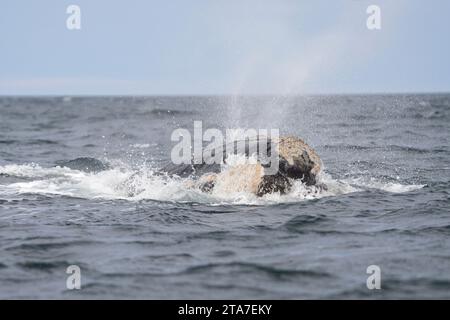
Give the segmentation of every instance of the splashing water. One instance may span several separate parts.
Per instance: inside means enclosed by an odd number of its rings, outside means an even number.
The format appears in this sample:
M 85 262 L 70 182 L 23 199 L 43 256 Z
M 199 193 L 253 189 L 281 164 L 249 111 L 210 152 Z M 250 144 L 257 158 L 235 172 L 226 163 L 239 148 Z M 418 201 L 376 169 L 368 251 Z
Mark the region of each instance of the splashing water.
M 150 200 L 180 202 L 195 202 L 213 205 L 233 204 L 252 205 L 263 205 L 294 202 L 325 197 L 336 196 L 368 189 L 379 189 L 387 192 L 400 193 L 420 189 L 424 185 L 405 185 L 389 182 L 383 182 L 374 178 L 368 179 L 358 178 L 342 180 L 333 179 L 328 173 L 322 172 L 319 177 L 319 181 L 327 186 L 326 190 L 313 186 L 307 186 L 300 181 L 294 181 L 293 186 L 289 193 L 282 195 L 278 193 L 267 194 L 262 197 L 246 192 L 229 192 L 229 189 L 222 187 L 215 188 L 213 192 L 209 194 L 190 187 L 192 180 L 188 178 L 171 177 L 155 173 L 156 169 L 144 166 L 136 171 L 125 164 L 121 163 L 107 170 L 95 173 L 90 173 L 63 167 L 44 168 L 36 164 L 12 165 L 0 166 L 0 175 L 11 177 L 21 180 L 26 180 L 3 185 L 0 191 L 0 195 L 29 194 L 55 195 L 91 199 L 119 199 L 133 201 Z M 221 168 L 223 172 L 243 163 L 252 163 L 252 161 L 237 157 Z

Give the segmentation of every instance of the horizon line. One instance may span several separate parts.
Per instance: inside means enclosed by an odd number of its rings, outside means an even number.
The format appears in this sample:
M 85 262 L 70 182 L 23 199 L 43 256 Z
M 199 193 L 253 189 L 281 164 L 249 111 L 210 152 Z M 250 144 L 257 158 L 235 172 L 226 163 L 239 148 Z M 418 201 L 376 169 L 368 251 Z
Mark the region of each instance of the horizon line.
M 225 93 L 194 93 L 190 94 L 184 93 L 176 94 L 178 93 L 162 93 L 158 94 L 152 93 L 153 94 L 140 93 L 132 94 L 134 93 L 116 94 L 101 94 L 103 93 L 95 94 L 66 94 L 62 93 L 54 94 L 46 94 L 48 93 L 40 94 L 29 93 L 15 94 L 6 94 L 0 93 L 0 98 L 11 97 L 43 97 L 41 98 L 50 97 L 62 97 L 60 98 L 71 97 L 75 98 L 80 97 L 149 97 L 272 97 L 276 96 L 279 97 L 324 96 L 342 96 L 381 95 L 443 95 L 450 94 L 450 90 L 448 91 L 401 91 L 383 92 L 379 91 L 373 92 L 353 92 L 335 93 L 331 92 L 327 93 L 297 93 L 293 94 L 271 93 L 245 93 L 241 94 Z

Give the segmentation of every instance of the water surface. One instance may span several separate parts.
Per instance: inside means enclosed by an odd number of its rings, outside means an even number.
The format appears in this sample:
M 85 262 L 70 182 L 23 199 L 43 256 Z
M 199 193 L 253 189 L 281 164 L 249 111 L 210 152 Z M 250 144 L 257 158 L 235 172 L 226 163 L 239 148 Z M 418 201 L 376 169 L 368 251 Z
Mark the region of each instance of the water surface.
M 0 298 L 152 298 L 226 299 L 231 298 L 333 298 L 450 298 L 450 95 L 377 95 L 371 96 L 257 97 L 0 97 Z M 153 172 L 170 159 L 171 133 L 177 128 L 193 129 L 193 120 L 202 120 L 205 128 L 279 128 L 282 134 L 291 134 L 304 138 L 321 155 L 325 168 L 322 178 L 329 186 L 328 191 L 315 193 L 299 183 L 289 195 L 270 195 L 260 198 L 245 194 L 205 194 L 187 189 L 181 180 L 156 177 Z M 80 157 L 93 157 L 110 166 L 106 171 L 88 173 L 55 165 Z M 81 267 L 82 289 L 74 292 L 66 289 L 66 267 L 74 264 Z M 366 267 L 377 264 L 382 269 L 382 290 L 368 291 Z M 135 172 L 140 172 L 134 183 L 144 191 L 131 197 L 118 186 Z

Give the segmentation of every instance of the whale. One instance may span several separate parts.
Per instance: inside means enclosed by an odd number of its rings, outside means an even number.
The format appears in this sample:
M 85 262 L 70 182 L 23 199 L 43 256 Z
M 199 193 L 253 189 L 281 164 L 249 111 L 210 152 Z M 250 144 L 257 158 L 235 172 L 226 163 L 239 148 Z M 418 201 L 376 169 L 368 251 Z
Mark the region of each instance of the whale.
M 279 168 L 275 174 L 266 174 L 266 168 L 270 165 L 257 158 L 256 163 L 235 165 L 223 171 L 223 164 L 227 164 L 230 149 L 236 151 L 236 144 L 232 146 L 227 145 L 223 147 L 222 163 L 212 165 L 208 155 L 200 164 L 187 164 L 177 165 L 170 162 L 159 171 L 170 176 L 191 177 L 187 187 L 199 189 L 203 192 L 211 193 L 218 189 L 224 192 L 249 192 L 259 196 L 272 193 L 286 194 L 291 190 L 293 183 L 297 180 L 308 186 L 317 186 L 325 190 L 326 186 L 320 183 L 318 177 L 323 167 L 322 161 L 316 151 L 303 140 L 294 136 L 284 136 L 274 139 L 267 139 L 265 136 L 262 144 L 261 137 L 256 137 L 246 140 L 243 154 L 247 157 L 251 156 L 250 151 L 256 150 L 262 146 L 266 149 L 264 154 L 276 155 Z
M 321 189 L 326 189 L 326 185 L 319 181 L 319 176 L 323 166 L 321 159 L 314 149 L 303 140 L 294 136 L 286 136 L 270 139 L 257 136 L 246 139 L 242 153 L 246 158 L 257 155 L 255 161 L 246 163 L 227 166 L 230 156 L 238 151 L 236 142 L 222 146 L 221 163 L 214 163 L 210 160 L 213 155 L 205 155 L 201 163 L 175 164 L 170 161 L 155 171 L 154 175 L 183 178 L 184 184 L 187 188 L 198 190 L 205 193 L 219 192 L 229 194 L 239 192 L 245 192 L 254 194 L 259 197 L 273 193 L 285 194 L 289 192 L 296 181 L 300 181 L 307 186 L 316 186 Z M 58 166 L 91 173 L 95 173 L 110 169 L 110 165 L 94 158 L 85 157 L 72 160 L 57 162 Z M 128 196 L 132 197 L 144 191 L 133 183 L 135 178 L 146 174 L 141 171 L 137 171 L 115 188 L 119 190 L 126 191 Z M 266 163 L 267 158 L 276 160 L 278 167 L 276 172 L 269 172 L 272 163 Z M 263 153 L 251 153 L 256 150 L 260 152 L 260 148 L 264 148 Z M 270 156 L 262 159 L 260 154 Z

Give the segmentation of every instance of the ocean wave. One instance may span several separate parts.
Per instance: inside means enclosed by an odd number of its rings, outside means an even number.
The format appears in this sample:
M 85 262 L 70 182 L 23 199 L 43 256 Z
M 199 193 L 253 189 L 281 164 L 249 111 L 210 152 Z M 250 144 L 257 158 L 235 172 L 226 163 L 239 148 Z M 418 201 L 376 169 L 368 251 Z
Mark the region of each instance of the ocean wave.
M 170 116 L 189 115 L 194 115 L 195 113 L 196 112 L 186 110 L 166 109 L 156 108 L 152 110 L 151 109 L 150 114 L 160 116 Z
M 8 197 L 26 194 L 37 194 L 49 196 L 64 196 L 91 199 L 124 200 L 133 201 L 151 200 L 186 203 L 202 203 L 214 206 L 221 205 L 271 205 L 283 203 L 293 203 L 302 201 L 342 195 L 372 189 L 393 193 L 411 192 L 422 188 L 426 185 L 406 185 L 394 182 L 360 177 L 339 180 L 324 172 L 320 174 L 319 181 L 327 186 L 326 189 L 315 186 L 308 186 L 299 181 L 295 181 L 289 193 L 282 195 L 278 193 L 267 194 L 261 197 L 245 192 L 238 192 L 230 193 L 228 189 L 214 188 L 212 193 L 205 193 L 198 189 L 192 187 L 192 180 L 188 178 L 170 177 L 165 175 L 157 174 L 155 169 L 150 167 L 142 167 L 137 170 L 119 162 L 103 171 L 95 172 L 89 172 L 63 167 L 44 168 L 37 164 L 12 164 L 0 166 L 0 176 L 16 177 L 27 180 L 6 184 L 0 180 L 0 196 L 7 199 Z
M 219 273 L 226 272 L 228 273 L 234 269 L 239 269 L 239 272 L 247 272 L 252 273 L 256 272 L 263 273 L 269 276 L 277 278 L 281 278 L 288 277 L 288 278 L 297 276 L 315 278 L 327 278 L 332 276 L 329 273 L 315 270 L 301 269 L 295 269 L 279 268 L 274 266 L 270 266 L 247 262 L 230 262 L 228 263 L 216 263 L 204 264 L 190 267 L 183 271 L 182 273 L 190 274 L 212 272 Z
M 342 182 L 346 183 L 353 186 L 365 189 L 376 189 L 392 193 L 402 193 L 414 191 L 424 188 L 427 185 L 417 184 L 412 184 L 406 185 L 394 182 L 388 181 L 384 181 L 376 178 L 370 177 L 357 177 L 355 178 L 350 178 L 342 180 Z

